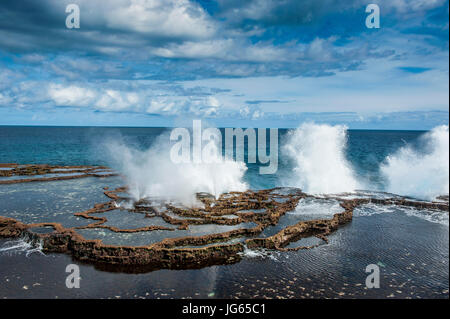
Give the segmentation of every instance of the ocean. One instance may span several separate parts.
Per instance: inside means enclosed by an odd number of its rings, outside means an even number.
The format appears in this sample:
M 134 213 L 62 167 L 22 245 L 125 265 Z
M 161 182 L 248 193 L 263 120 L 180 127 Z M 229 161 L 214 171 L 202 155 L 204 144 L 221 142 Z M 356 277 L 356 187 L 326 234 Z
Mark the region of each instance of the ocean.
M 131 145 L 139 149 L 147 149 L 154 143 L 158 136 L 171 131 L 171 128 L 120 128 L 86 127 L 44 127 L 0 126 L 0 163 L 38 164 L 71 165 L 111 165 L 111 160 L 104 156 L 99 149 L 102 144 L 118 136 L 125 140 Z M 380 170 L 380 166 L 387 157 L 406 144 L 419 144 L 420 137 L 424 135 L 426 131 L 394 131 L 372 130 L 348 130 L 345 148 L 345 157 L 352 166 L 358 178 L 370 183 L 372 189 L 383 190 L 385 186 Z M 283 157 L 282 148 L 290 129 L 279 129 L 279 169 L 276 174 L 260 175 L 257 171 L 261 164 L 249 164 L 244 177 L 250 188 L 255 189 L 276 187 L 282 184 L 282 177 L 290 174 L 293 168 L 293 163 Z M 420 146 L 425 149 L 426 145 L 417 145 L 420 152 Z M 317 143 L 321 143 L 318 139 Z
M 72 214 L 91 208 L 95 203 L 104 202 L 103 187 L 119 187 L 127 183 L 134 198 L 164 194 L 184 201 L 191 193 L 202 191 L 218 195 L 222 192 L 247 189 L 257 190 L 278 187 L 297 187 L 311 194 L 339 194 L 343 196 L 356 196 L 354 192 L 378 198 L 392 193 L 412 200 L 433 201 L 440 195 L 448 195 L 448 127 L 438 127 L 431 131 L 348 130 L 344 127 L 308 124 L 296 129 L 278 129 L 278 161 L 276 174 L 259 174 L 263 163 L 248 163 L 248 141 L 245 142 L 245 165 L 229 162 L 204 165 L 186 164 L 182 170 L 176 170 L 167 155 L 171 128 L 42 127 L 0 126 L 0 163 L 73 165 L 106 165 L 121 173 L 126 177 L 93 178 L 0 185 L 0 216 L 11 217 L 27 223 L 38 222 L 58 222 L 72 227 L 85 223 Z M 234 264 L 183 270 L 126 271 L 79 262 L 64 254 L 44 254 L 23 240 L 0 239 L 0 298 L 74 298 L 183 298 L 324 298 L 448 298 L 449 240 L 448 213 L 391 206 L 366 205 L 356 209 L 352 222 L 329 235 L 329 242 L 312 249 L 286 252 L 247 249 L 241 261 Z M 289 225 L 307 217 L 326 216 L 335 211 L 336 201 L 312 200 L 286 215 L 282 225 Z M 71 263 L 79 263 L 82 280 L 80 289 L 68 289 L 65 285 L 65 266 Z M 370 289 L 365 286 L 366 268 L 370 264 L 378 265 L 381 273 L 380 288 Z M 115 244 L 146 242 L 151 237 L 127 236 L 108 238 Z M 87 229 L 82 235 L 107 241 L 107 235 L 92 235 Z M 116 220 L 128 227 L 132 221 Z

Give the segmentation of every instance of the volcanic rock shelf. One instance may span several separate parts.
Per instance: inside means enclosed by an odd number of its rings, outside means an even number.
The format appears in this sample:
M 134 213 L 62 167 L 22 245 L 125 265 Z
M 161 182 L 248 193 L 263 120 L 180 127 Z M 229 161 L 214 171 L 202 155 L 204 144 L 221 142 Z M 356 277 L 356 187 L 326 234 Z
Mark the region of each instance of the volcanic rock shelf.
M 107 167 L 101 166 L 64 166 L 41 164 L 27 164 L 23 165 L 12 163 L 0 164 L 0 184 L 10 184 L 39 181 L 46 181 L 63 180 L 87 177 L 108 177 L 115 176 L 118 175 Z
M 254 191 L 224 193 L 218 199 L 208 194 L 202 193 L 196 194 L 199 204 L 197 208 L 185 207 L 177 203 L 154 199 L 144 199 L 136 202 L 127 197 L 127 187 L 122 187 L 111 190 L 105 187 L 104 192 L 109 201 L 96 204 L 89 210 L 74 213 L 75 216 L 87 220 L 90 224 L 74 227 L 65 227 L 58 223 L 51 222 L 27 224 L 12 218 L 0 217 L 0 237 L 15 238 L 25 238 L 35 244 L 41 244 L 43 252 L 66 253 L 81 261 L 94 263 L 100 267 L 115 267 L 123 271 L 137 272 L 164 268 L 175 269 L 198 268 L 211 265 L 235 263 L 240 260 L 245 247 L 287 251 L 315 248 L 318 244 L 308 246 L 290 245 L 306 237 L 316 237 L 323 243 L 328 243 L 327 236 L 341 226 L 351 222 L 354 208 L 366 204 L 407 206 L 419 209 L 428 209 L 448 212 L 448 202 L 422 202 L 398 198 L 361 198 L 347 199 L 333 198 L 343 210 L 334 214 L 329 218 L 302 220 L 294 224 L 286 225 L 278 232 L 270 236 L 262 236 L 264 230 L 279 223 L 282 216 L 296 209 L 302 199 L 315 197 L 294 188 L 278 188 Z M 74 178 L 74 172 L 83 177 L 96 176 L 96 172 L 103 171 L 99 177 L 114 175 L 107 167 L 0 164 L 0 176 L 31 176 L 19 182 L 46 181 Z M 45 176 L 50 174 L 62 174 L 58 176 L 33 178 L 37 176 Z M 138 245 L 129 244 L 139 235 Z M 106 239 L 119 242 L 114 244 L 105 244 Z M 0 184 L 11 183 L 11 180 L 0 180 Z M 136 227 L 123 227 L 128 223 Z

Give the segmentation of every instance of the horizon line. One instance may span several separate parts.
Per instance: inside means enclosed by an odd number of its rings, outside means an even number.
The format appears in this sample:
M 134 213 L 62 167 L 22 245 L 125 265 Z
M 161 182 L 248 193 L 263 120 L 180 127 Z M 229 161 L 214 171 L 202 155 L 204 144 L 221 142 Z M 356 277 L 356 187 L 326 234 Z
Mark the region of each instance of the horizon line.
M 164 129 L 181 127 L 183 126 L 117 126 L 89 125 L 84 126 L 78 125 L 46 125 L 14 124 L 0 124 L 0 128 L 5 127 L 22 127 L 61 128 L 145 128 Z M 348 128 L 349 131 L 429 131 L 432 129 L 391 129 L 369 128 Z M 233 128 L 239 128 L 246 129 L 250 128 L 259 129 L 279 129 L 284 130 L 295 129 L 299 127 L 232 127 L 228 126 L 224 127 L 214 126 L 208 126 L 213 127 L 220 129 Z M 343 124 L 337 124 L 319 123 L 321 124 L 333 126 Z M 449 125 L 447 124 L 440 124 L 443 125 Z

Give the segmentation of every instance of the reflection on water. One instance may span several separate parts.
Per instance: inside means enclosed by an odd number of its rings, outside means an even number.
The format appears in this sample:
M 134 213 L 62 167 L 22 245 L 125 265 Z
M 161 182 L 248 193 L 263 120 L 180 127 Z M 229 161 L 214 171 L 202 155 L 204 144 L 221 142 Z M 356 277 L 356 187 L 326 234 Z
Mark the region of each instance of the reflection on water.
M 93 207 L 95 203 L 106 202 L 110 200 L 104 195 L 103 187 L 108 186 L 112 188 L 122 186 L 123 182 L 118 178 L 113 177 L 105 179 L 87 178 L 46 182 L 38 182 L 18 184 L 0 185 L 0 216 L 10 217 L 26 223 L 49 222 L 57 222 L 66 227 L 80 226 L 90 223 L 87 220 L 73 216 L 73 213 L 84 211 Z

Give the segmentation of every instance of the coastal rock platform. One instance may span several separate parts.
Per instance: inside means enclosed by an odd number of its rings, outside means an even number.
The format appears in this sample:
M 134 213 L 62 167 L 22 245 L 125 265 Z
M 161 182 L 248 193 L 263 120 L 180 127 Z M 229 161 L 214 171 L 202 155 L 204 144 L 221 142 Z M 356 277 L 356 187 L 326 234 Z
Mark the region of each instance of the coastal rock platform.
M 0 184 L 10 184 L 30 182 L 41 181 L 49 181 L 73 179 L 87 177 L 107 177 L 116 176 L 117 174 L 107 167 L 103 166 L 65 166 L 41 164 L 26 164 L 22 165 L 13 163 L 0 163 Z
M 126 186 L 112 189 L 105 187 L 103 191 L 107 201 L 93 205 L 91 209 L 73 213 L 77 217 L 86 220 L 88 224 L 71 227 L 64 226 L 60 223 L 47 222 L 41 223 L 24 223 L 16 219 L 0 216 L 0 237 L 9 238 L 23 238 L 37 246 L 41 246 L 44 253 L 65 253 L 71 255 L 74 259 L 95 264 L 100 267 L 135 268 L 143 267 L 146 271 L 157 269 L 180 269 L 199 268 L 212 265 L 236 263 L 240 260 L 245 249 L 263 249 L 279 251 L 293 251 L 301 249 L 309 249 L 328 243 L 328 235 L 352 221 L 354 209 L 365 204 L 404 206 L 420 209 L 448 212 L 448 201 L 426 202 L 397 197 L 383 198 L 356 198 L 324 197 L 337 202 L 341 210 L 327 218 L 300 220 L 290 224 L 282 224 L 281 220 L 286 213 L 294 211 L 308 199 L 322 200 L 325 198 L 307 194 L 296 188 L 276 188 L 252 191 L 226 193 L 216 198 L 208 193 L 197 193 L 198 207 L 187 207 L 177 203 L 149 197 L 135 202 L 129 197 Z M 31 176 L 19 182 L 31 182 L 37 180 L 32 176 L 39 176 L 38 181 L 51 181 L 79 176 L 105 177 L 116 175 L 106 167 L 1 164 L 9 170 L 0 170 L 3 176 Z M 110 244 L 99 238 L 88 239 L 85 232 L 96 234 L 102 232 L 111 235 L 131 236 L 138 234 L 155 234 L 156 237 L 144 244 L 132 245 L 124 243 L 118 244 Z M 138 216 L 149 223 L 140 227 L 123 226 L 111 224 L 108 216 L 117 216 L 118 220 L 125 215 Z M 315 238 L 318 242 L 308 245 L 297 245 L 292 248 L 292 243 L 300 242 L 303 238 Z M 271 233 L 266 230 L 281 225 L 281 229 Z M 188 233 L 193 229 L 198 229 L 198 233 Z M 62 176 L 47 176 L 50 174 L 61 174 Z M 99 171 L 104 172 L 96 176 Z

